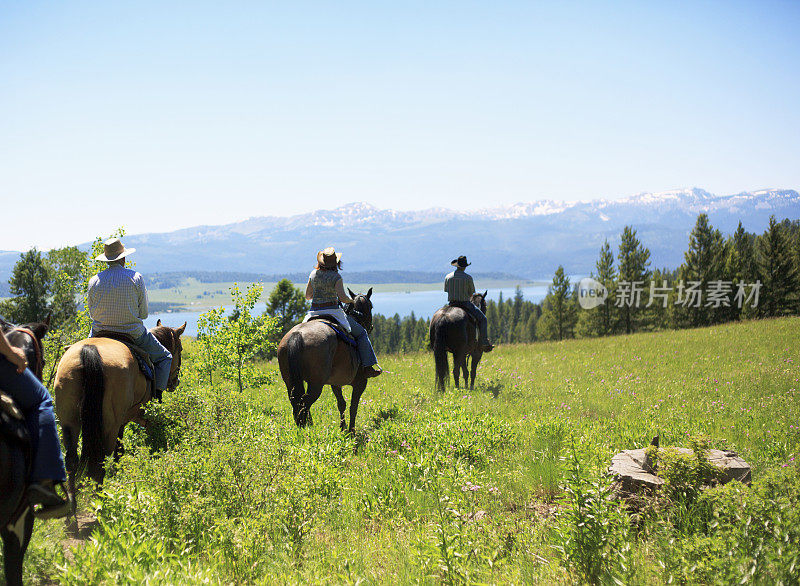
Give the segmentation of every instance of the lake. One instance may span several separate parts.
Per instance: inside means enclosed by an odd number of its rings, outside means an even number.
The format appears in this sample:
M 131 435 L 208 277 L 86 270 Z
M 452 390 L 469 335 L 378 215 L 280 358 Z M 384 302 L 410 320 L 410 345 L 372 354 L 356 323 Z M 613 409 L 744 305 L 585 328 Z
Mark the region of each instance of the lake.
M 416 317 L 430 318 L 436 310 L 446 303 L 446 294 L 442 291 L 417 291 L 408 293 L 400 292 L 373 293 L 372 298 L 374 313 L 389 316 L 397 314 L 401 317 L 409 316 L 413 311 Z M 144 322 L 146 327 L 150 328 L 155 326 L 157 320 L 161 318 L 165 325 L 177 326 L 187 321 L 186 336 L 197 336 L 197 320 L 200 314 L 207 310 L 151 314 Z M 523 296 L 526 300 L 539 302 L 546 294 L 546 284 L 521 288 Z M 515 287 L 505 288 L 488 290 L 488 299 L 498 300 L 501 292 L 505 300 L 515 294 Z M 261 303 L 255 306 L 255 313 L 262 313 L 266 308 L 266 303 Z

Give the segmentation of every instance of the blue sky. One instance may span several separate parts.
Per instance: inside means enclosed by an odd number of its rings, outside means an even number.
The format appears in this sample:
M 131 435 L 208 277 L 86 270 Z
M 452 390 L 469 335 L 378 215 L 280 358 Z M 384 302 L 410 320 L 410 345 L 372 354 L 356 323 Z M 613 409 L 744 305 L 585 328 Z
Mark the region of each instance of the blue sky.
M 7 220 L 0 235 L 0 249 L 46 248 L 85 241 L 123 225 L 131 232 L 163 231 L 199 224 L 216 224 L 262 215 L 287 215 L 363 200 L 384 208 L 417 209 L 432 206 L 478 208 L 546 198 L 560 200 L 615 198 L 639 192 L 696 186 L 721 194 L 768 187 L 800 188 L 800 2 L 260 2 L 0 2 L 0 195 L 7 218 L 38 218 L 38 232 Z

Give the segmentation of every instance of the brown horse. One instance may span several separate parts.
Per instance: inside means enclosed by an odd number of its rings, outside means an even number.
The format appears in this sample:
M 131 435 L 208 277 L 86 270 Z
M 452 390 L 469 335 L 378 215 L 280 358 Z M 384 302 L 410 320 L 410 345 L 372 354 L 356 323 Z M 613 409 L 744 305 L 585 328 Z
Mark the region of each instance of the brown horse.
M 463 372 L 464 385 L 474 390 L 474 384 L 477 368 L 482 356 L 483 351 L 478 341 L 477 326 L 465 310 L 456 306 L 446 305 L 438 310 L 431 319 L 430 328 L 430 344 L 433 350 L 435 363 L 437 389 L 443 392 L 449 380 L 447 351 L 451 352 L 453 356 L 453 375 L 455 387 L 459 388 L 459 373 Z M 486 314 L 486 304 L 485 300 L 488 290 L 482 294 L 476 293 L 471 296 L 471 302 Z M 468 373 L 467 356 L 471 356 L 471 365 Z
M 68 474 L 68 488 L 72 499 L 74 516 L 76 506 L 75 497 L 76 475 L 85 469 L 94 481 L 101 483 L 105 473 L 103 462 L 108 455 L 120 456 L 119 447 L 127 422 L 139 420 L 141 407 L 151 399 L 151 384 L 140 371 L 138 362 L 126 345 L 119 341 L 108 338 L 88 338 L 70 346 L 62 357 L 57 369 L 54 387 L 56 410 L 62 429 L 62 439 L 66 449 L 65 463 Z M 150 331 L 172 355 L 172 360 L 168 389 L 173 390 L 178 385 L 182 346 L 180 336 L 185 331 L 186 323 L 178 328 L 164 327 L 158 319 L 157 326 Z M 82 453 L 79 461 L 77 448 L 80 434 L 83 433 Z M 71 530 L 77 530 L 76 521 Z
M 31 465 L 30 440 L 22 414 L 5 394 L 3 400 L 7 400 L 6 409 L 0 408 L 0 488 L 0 534 L 2 538 L 5 580 L 9 586 L 22 585 L 23 560 L 32 534 L 34 520 L 33 511 L 26 497 L 27 477 Z M 12 346 L 22 349 L 25 353 L 32 372 L 41 380 L 44 365 L 42 339 L 49 329 L 49 315 L 44 322 L 30 323 L 17 328 L 0 318 L 0 329 Z
M 301 427 L 312 423 L 310 408 L 319 397 L 324 385 L 330 385 L 337 401 L 342 432 L 346 429 L 345 414 L 346 402 L 342 394 L 342 386 L 352 386 L 349 432 L 354 432 L 359 400 L 368 383 L 360 368 L 360 362 L 355 348 L 338 338 L 336 332 L 321 319 L 315 319 L 294 326 L 279 342 L 277 353 L 281 375 L 286 386 L 295 421 Z M 372 330 L 372 304 L 370 300 L 372 292 L 371 287 L 366 295 L 357 295 L 348 290 L 354 301 L 345 311 L 369 332 Z M 304 383 L 308 383 L 307 391 Z

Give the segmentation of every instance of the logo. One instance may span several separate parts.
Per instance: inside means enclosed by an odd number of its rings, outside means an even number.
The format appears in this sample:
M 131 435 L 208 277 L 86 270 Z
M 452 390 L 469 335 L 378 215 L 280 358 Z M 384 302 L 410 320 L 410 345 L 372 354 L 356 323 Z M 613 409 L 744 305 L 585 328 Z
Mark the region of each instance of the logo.
M 594 279 L 586 277 L 579 282 L 578 289 L 578 299 L 580 306 L 584 309 L 591 309 L 603 305 L 608 296 L 608 291 L 604 285 Z

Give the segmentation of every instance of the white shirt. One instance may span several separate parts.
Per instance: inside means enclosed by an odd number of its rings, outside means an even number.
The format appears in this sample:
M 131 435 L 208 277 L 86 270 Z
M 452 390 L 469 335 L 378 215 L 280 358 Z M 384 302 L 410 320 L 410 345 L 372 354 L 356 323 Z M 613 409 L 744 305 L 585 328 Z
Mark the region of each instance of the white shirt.
M 88 287 L 88 307 L 94 333 L 103 330 L 125 333 L 137 338 L 147 332 L 142 322 L 148 315 L 148 304 L 146 288 L 142 274 L 119 265 L 113 265 L 91 278 Z

